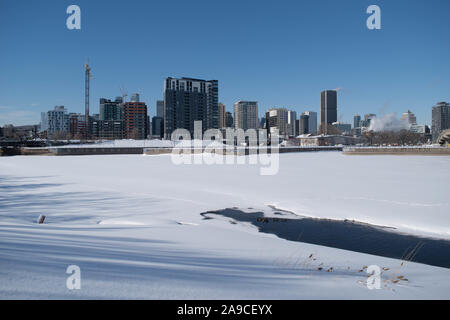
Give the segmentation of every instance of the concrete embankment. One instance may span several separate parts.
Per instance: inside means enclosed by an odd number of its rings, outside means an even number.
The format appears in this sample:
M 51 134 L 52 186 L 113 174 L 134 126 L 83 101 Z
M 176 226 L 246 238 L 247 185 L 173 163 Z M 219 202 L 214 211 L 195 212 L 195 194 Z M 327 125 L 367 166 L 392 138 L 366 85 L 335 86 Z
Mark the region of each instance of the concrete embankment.
M 343 154 L 350 155 L 421 155 L 444 156 L 450 156 L 450 147 L 345 147 L 343 150 Z
M 57 156 L 72 155 L 107 155 L 128 154 L 143 154 L 143 147 L 85 147 L 87 148 L 80 147 L 76 147 L 72 148 L 68 147 L 62 148 L 51 148 L 49 149 L 51 153 Z
M 206 147 L 202 148 L 195 148 L 189 147 L 183 148 L 179 148 L 174 152 L 181 153 L 190 153 L 194 154 L 207 153 L 214 153 L 224 155 L 241 155 L 258 154 L 262 152 L 267 153 L 282 153 L 305 152 L 332 151 L 342 151 L 342 147 L 338 146 L 324 147 L 319 146 L 317 147 L 282 147 L 273 149 L 265 147 L 257 148 L 242 147 L 218 148 L 219 147 L 210 148 Z M 144 154 L 149 155 L 165 154 L 172 153 L 173 148 L 144 148 Z
M 1 147 L 0 150 L 0 156 L 9 156 L 20 155 L 21 153 L 21 152 L 20 148 L 14 147 Z
M 23 147 L 22 149 L 21 147 L 20 154 L 23 155 L 53 155 L 53 153 L 47 147 L 39 148 L 33 148 Z
M 21 148 L 8 148 L 7 152 L 3 152 L 3 155 L 51 155 L 62 156 L 85 155 L 107 155 L 130 154 L 141 154 L 150 155 L 169 154 L 173 152 L 173 147 L 47 147 L 33 148 L 23 147 Z M 202 153 L 214 153 L 226 155 L 244 155 L 264 153 L 282 153 L 305 152 L 334 151 L 343 151 L 341 146 L 312 146 L 308 147 L 281 147 L 272 149 L 265 147 L 247 147 L 211 148 L 207 147 L 199 148 L 188 147 L 184 148 L 179 148 L 176 152 L 181 152 L 185 153 L 189 152 L 197 154 Z

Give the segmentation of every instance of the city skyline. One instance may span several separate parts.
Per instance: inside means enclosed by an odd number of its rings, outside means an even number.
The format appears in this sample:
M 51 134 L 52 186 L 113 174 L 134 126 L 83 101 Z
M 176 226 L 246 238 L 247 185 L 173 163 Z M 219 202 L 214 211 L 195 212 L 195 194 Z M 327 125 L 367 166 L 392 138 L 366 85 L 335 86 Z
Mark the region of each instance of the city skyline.
M 0 83 L 0 125 L 11 124 L 18 125 L 38 123 L 42 112 L 61 104 L 73 112 L 84 112 L 83 62 L 88 58 L 93 69 L 91 85 L 91 109 L 97 109 L 99 98 L 120 96 L 123 87 L 129 95 L 137 91 L 149 107 L 149 116 L 156 115 L 156 101 L 163 99 L 163 80 L 167 77 L 192 77 L 204 79 L 218 79 L 220 83 L 219 101 L 231 112 L 235 102 L 241 100 L 258 100 L 260 118 L 267 109 L 275 107 L 286 108 L 300 113 L 310 110 L 320 113 L 320 91 L 338 89 L 338 121 L 352 123 L 353 115 L 372 113 L 380 115 L 396 112 L 398 118 L 408 110 L 413 110 L 419 123 L 431 125 L 431 109 L 438 101 L 450 101 L 450 80 L 446 76 L 450 70 L 450 63 L 446 56 L 450 46 L 443 36 L 450 27 L 450 21 L 442 18 L 450 7 L 448 2 L 440 2 L 435 6 L 426 6 L 425 2 L 396 2 L 376 1 L 382 11 L 382 30 L 368 30 L 365 25 L 367 1 L 348 3 L 321 1 L 316 3 L 286 1 L 279 5 L 252 2 L 238 7 L 238 3 L 214 4 L 208 7 L 202 1 L 190 4 L 180 3 L 175 12 L 175 18 L 169 18 L 168 7 L 163 3 L 150 4 L 130 1 L 126 4 L 78 1 L 82 16 L 81 30 L 68 30 L 65 25 L 67 2 L 38 4 L 32 3 L 23 4 L 7 1 L 3 5 L 8 15 L 0 13 L 1 35 L 10 50 L 2 52 Z M 168 39 L 171 33 L 214 24 L 214 30 L 204 30 L 204 36 L 182 40 L 185 49 L 181 57 Z M 219 11 L 237 18 L 257 14 L 258 18 L 231 24 L 213 14 Z M 201 21 L 184 21 L 181 12 L 205 16 Z M 215 54 L 204 54 L 206 39 Z M 107 4 L 108 14 L 102 14 Z M 323 50 L 332 45 L 333 51 Z
M 267 111 L 271 109 L 285 109 L 295 114 L 299 113 L 299 116 L 294 120 L 299 120 L 301 114 L 305 113 L 314 112 L 320 115 L 324 112 L 320 106 L 323 101 L 320 101 L 318 110 L 313 107 L 308 110 L 306 109 L 302 109 L 298 111 L 300 109 L 293 107 L 278 107 L 279 104 L 268 107 L 259 111 L 258 114 L 258 120 L 265 119 Z M 162 109 L 163 108 L 164 98 L 161 100 L 157 99 L 153 101 L 141 101 L 148 104 L 148 114 L 150 118 L 159 117 Z M 39 112 L 39 117 L 37 121 L 31 122 L 27 120 L 23 123 L 6 122 L 0 126 L 5 125 L 23 126 L 24 125 L 34 125 L 39 124 L 42 120 L 42 113 L 44 113 L 60 106 L 56 105 L 50 107 L 44 107 L 43 111 Z M 351 118 L 342 120 L 343 116 L 339 116 L 339 102 L 336 104 L 338 115 L 335 120 L 339 123 L 352 125 L 350 126 L 355 127 L 354 120 L 355 116 L 360 116 L 364 113 L 359 112 L 355 113 Z M 402 121 L 404 114 L 411 112 L 409 109 L 404 112 L 396 112 L 386 113 L 381 110 L 381 114 L 365 113 L 365 115 L 379 116 L 382 117 L 388 115 L 393 115 Z M 102 102 L 106 98 L 100 97 L 98 101 L 91 102 L 92 109 L 91 116 L 97 114 L 98 116 L 101 112 Z M 139 101 L 141 94 L 137 92 L 130 94 L 126 94 L 126 96 L 130 96 L 130 99 L 125 99 L 124 102 L 134 102 L 137 95 Z M 327 89 L 320 92 L 321 100 L 324 92 L 334 92 L 338 95 L 342 88 L 337 88 L 335 89 Z M 234 112 L 233 107 L 231 109 L 221 102 L 219 97 L 219 105 L 225 108 L 224 112 L 233 114 Z M 84 116 L 83 112 L 77 109 L 76 111 L 72 110 L 67 110 L 71 113 L 82 115 Z M 430 121 L 420 123 L 431 127 L 432 122 L 430 118 Z M 243 100 L 239 100 L 232 104 L 233 106 Z M 193 79 L 197 79 L 190 77 L 180 77 L 180 78 Z M 70 109 L 65 105 L 60 105 L 65 108 Z M 442 101 L 438 101 L 434 104 L 442 103 Z M 120 98 L 121 96 L 117 94 L 116 98 Z M 153 102 L 154 106 L 149 105 Z M 435 106 L 432 105 L 429 109 L 430 109 Z M 317 124 L 320 125 L 320 120 Z

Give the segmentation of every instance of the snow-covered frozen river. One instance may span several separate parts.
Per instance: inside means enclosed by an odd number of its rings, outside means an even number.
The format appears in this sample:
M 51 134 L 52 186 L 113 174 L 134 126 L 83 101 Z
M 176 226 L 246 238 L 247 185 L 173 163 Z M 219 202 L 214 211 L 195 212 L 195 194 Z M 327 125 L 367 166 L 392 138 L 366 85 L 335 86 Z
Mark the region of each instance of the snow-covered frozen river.
M 337 152 L 281 154 L 278 175 L 261 176 L 257 165 L 174 165 L 169 155 L 151 156 L 126 155 L 118 156 L 24 156 L 0 158 L 0 298 L 139 298 L 146 299 L 169 298 L 288 299 L 311 298 L 350 298 L 383 299 L 407 298 L 436 299 L 450 297 L 450 269 L 402 261 L 395 259 L 324 246 L 280 239 L 274 235 L 258 232 L 258 228 L 246 222 L 234 225 L 223 219 L 204 220 L 199 213 L 233 207 L 265 212 L 270 210 L 270 205 L 304 216 L 342 220 L 346 219 L 395 228 L 396 232 L 445 239 L 450 239 L 450 205 L 448 195 L 450 183 L 450 157 L 394 156 L 345 156 Z M 365 284 L 367 277 L 364 266 L 377 265 L 383 268 L 381 290 L 369 290 Z M 67 265 L 79 265 L 82 273 L 82 289 L 71 291 L 66 288 Z M 41 213 L 47 217 L 43 226 L 34 223 Z

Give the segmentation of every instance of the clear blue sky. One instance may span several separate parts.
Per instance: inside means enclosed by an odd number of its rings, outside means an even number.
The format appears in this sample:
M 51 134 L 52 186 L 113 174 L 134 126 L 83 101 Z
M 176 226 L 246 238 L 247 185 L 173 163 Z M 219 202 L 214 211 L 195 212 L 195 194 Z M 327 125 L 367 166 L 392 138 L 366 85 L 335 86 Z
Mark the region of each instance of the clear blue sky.
M 271 106 L 285 107 L 301 112 L 308 110 L 319 111 L 321 89 L 343 88 L 338 95 L 338 114 L 344 122 L 351 122 L 354 114 L 404 112 L 409 108 L 416 114 L 419 123 L 430 123 L 431 107 L 438 101 L 450 101 L 450 0 L 389 1 L 341 0 L 324 1 L 320 0 L 267 1 L 257 0 L 124 1 L 76 0 L 30 1 L 0 0 L 0 123 L 27 124 L 38 123 L 40 112 L 49 110 L 56 105 L 64 105 L 72 112 L 84 112 L 84 61 L 89 57 L 93 75 L 91 83 L 91 113 L 97 113 L 99 97 L 113 98 L 121 94 L 120 87 L 124 86 L 129 94 L 137 91 L 150 108 L 150 115 L 155 114 L 155 100 L 163 98 L 163 81 L 168 76 L 180 77 L 185 76 L 219 80 L 219 97 L 230 112 L 234 102 L 241 99 L 259 101 L 260 115 Z M 382 30 L 366 29 L 366 9 L 371 3 L 381 6 Z M 74 3 L 81 7 L 81 30 L 67 30 L 66 25 L 66 7 Z

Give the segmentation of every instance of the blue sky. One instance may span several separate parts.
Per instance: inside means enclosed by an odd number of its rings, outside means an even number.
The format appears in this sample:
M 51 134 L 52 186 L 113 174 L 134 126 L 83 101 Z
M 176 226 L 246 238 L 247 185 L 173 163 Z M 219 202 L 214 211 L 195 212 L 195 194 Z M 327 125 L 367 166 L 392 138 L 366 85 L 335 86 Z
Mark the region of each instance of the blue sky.
M 219 97 L 230 112 L 236 100 L 258 100 L 261 115 L 268 107 L 279 106 L 302 112 L 308 110 L 319 111 L 320 90 L 342 88 L 338 95 L 338 113 L 341 120 L 352 123 L 353 114 L 404 112 L 409 109 L 415 113 L 419 123 L 430 123 L 431 107 L 438 101 L 450 101 L 450 0 L 388 1 L 365 0 L 265 1 L 241 0 L 103 1 L 52 0 L 32 1 L 0 0 L 0 125 L 11 123 L 16 125 L 38 123 L 40 112 L 51 109 L 56 105 L 64 105 L 72 112 L 84 112 L 84 62 L 88 57 L 92 67 L 91 96 L 91 113 L 97 113 L 99 97 L 114 98 L 124 86 L 129 95 L 137 91 L 150 108 L 150 115 L 155 115 L 155 101 L 163 98 L 163 81 L 168 76 L 180 77 L 185 76 L 219 80 Z M 381 7 L 381 30 L 368 30 L 366 26 L 366 7 L 375 3 Z M 66 25 L 66 9 L 72 3 L 81 7 L 81 30 L 67 30 Z

